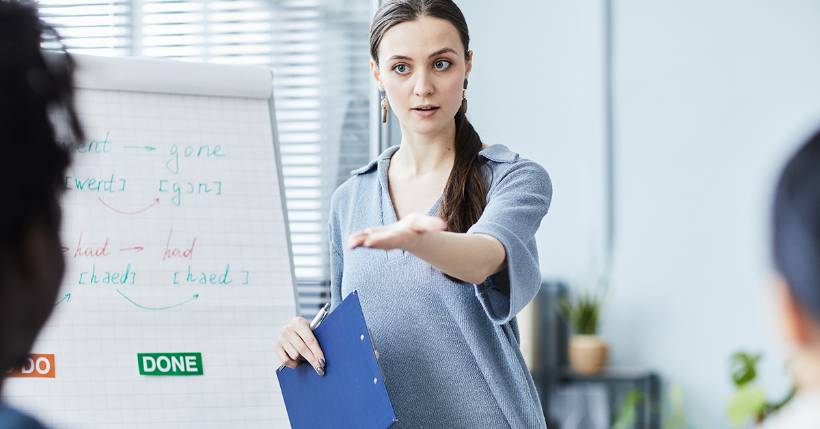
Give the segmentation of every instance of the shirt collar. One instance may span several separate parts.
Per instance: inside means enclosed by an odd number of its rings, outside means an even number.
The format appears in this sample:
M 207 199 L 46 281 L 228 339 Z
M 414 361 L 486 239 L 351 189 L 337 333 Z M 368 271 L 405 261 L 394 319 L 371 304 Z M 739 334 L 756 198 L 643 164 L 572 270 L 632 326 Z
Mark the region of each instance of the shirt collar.
M 508 148 L 505 145 L 499 144 L 486 147 L 479 152 L 479 156 L 483 157 L 491 161 L 502 163 L 514 162 L 518 159 L 519 155 Z M 367 164 L 350 172 L 351 175 L 358 175 L 367 173 L 373 170 L 379 162 L 385 162 L 389 160 L 395 152 L 399 149 L 400 145 L 395 145 L 384 150 L 378 157 Z

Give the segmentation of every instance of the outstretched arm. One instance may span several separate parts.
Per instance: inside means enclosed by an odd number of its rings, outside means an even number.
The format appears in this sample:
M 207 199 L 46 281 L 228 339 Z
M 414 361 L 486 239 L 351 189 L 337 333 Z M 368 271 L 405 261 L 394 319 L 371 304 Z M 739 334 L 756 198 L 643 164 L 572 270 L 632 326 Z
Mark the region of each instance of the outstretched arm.
M 477 284 L 484 282 L 486 278 L 500 271 L 504 266 L 506 255 L 503 245 L 491 235 L 447 232 L 445 223 L 441 218 L 417 214 L 411 214 L 394 224 L 369 228 L 351 235 L 348 242 L 349 248 L 364 247 L 388 250 L 401 249 L 410 252 L 448 275 L 466 282 Z

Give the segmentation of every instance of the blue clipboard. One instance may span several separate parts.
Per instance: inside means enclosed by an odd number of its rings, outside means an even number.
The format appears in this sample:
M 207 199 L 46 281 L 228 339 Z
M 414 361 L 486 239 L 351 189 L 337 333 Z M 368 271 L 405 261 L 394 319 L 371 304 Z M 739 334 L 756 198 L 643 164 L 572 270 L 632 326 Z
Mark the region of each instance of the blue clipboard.
M 291 426 L 295 429 L 337 428 L 380 429 L 388 428 L 397 421 L 392 405 L 389 399 L 382 372 L 377 362 L 373 345 L 367 328 L 357 292 L 355 291 L 346 297 L 340 305 L 322 321 L 320 325 L 313 331 L 325 356 L 326 365 L 324 378 L 319 376 L 307 362 L 294 369 L 285 367 L 276 371 Z

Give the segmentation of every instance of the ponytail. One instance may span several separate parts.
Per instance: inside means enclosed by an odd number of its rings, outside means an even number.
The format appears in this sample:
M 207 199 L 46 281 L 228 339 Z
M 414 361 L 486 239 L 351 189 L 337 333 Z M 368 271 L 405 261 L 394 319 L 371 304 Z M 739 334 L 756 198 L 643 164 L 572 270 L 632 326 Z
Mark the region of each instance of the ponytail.
M 449 231 L 462 233 L 467 231 L 480 218 L 486 204 L 486 193 L 487 187 L 481 172 L 482 162 L 478 155 L 482 148 L 482 143 L 478 134 L 466 116 L 467 103 L 465 98 L 455 118 L 456 131 L 455 136 L 455 161 L 443 193 L 440 215 L 445 221 Z

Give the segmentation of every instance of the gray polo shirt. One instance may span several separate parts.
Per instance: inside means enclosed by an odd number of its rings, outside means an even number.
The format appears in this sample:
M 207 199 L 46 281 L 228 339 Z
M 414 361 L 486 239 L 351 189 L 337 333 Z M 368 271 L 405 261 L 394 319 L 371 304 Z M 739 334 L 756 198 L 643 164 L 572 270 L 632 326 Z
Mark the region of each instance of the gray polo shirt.
M 352 291 L 358 291 L 365 318 L 378 351 L 387 389 L 401 428 L 546 428 L 545 421 L 536 389 L 521 354 L 515 316 L 539 291 L 541 279 L 534 235 L 550 205 L 552 188 L 548 174 L 539 164 L 522 158 L 502 145 L 493 145 L 481 150 L 482 172 L 488 185 L 487 204 L 481 217 L 467 232 L 492 235 L 503 244 L 507 257 L 506 269 L 478 284 L 453 282 L 428 263 L 405 251 L 362 248 L 350 250 L 345 244 L 350 234 L 368 227 L 394 223 L 397 219 L 388 190 L 387 167 L 398 146 L 391 147 L 367 165 L 352 172 L 352 176 L 335 191 L 332 197 L 329 226 L 331 269 L 331 300 L 333 309 Z M 440 202 L 436 202 L 427 214 L 437 213 Z

